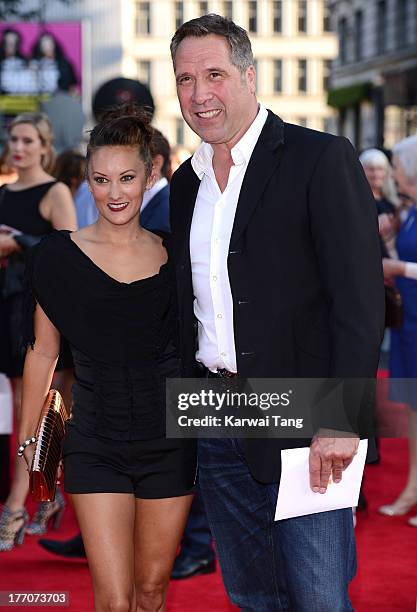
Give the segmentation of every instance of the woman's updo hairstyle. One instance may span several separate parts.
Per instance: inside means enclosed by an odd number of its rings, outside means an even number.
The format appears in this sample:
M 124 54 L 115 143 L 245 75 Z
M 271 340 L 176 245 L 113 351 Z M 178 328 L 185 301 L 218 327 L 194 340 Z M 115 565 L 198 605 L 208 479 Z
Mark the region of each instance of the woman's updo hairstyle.
M 151 144 L 153 133 L 153 129 L 150 123 L 151 119 L 151 115 L 145 110 L 134 104 L 126 104 L 116 107 L 112 107 L 105 111 L 100 116 L 99 123 L 95 126 L 91 132 L 87 148 L 86 160 L 87 164 L 87 174 L 91 155 L 99 148 L 105 146 L 118 146 L 137 147 L 139 156 L 145 166 L 146 179 L 150 176 L 152 169 L 152 159 Z

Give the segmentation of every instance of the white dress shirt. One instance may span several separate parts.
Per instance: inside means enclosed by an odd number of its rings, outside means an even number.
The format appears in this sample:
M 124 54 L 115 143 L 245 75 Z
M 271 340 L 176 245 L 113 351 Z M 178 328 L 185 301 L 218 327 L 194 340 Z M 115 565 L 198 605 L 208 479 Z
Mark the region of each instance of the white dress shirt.
M 256 118 L 241 139 L 231 150 L 232 163 L 226 188 L 222 194 L 216 179 L 212 164 L 213 150 L 210 144 L 202 142 L 193 156 L 191 162 L 193 169 L 201 181 L 194 209 L 190 235 L 190 250 L 194 296 L 194 312 L 198 322 L 198 349 L 195 358 L 212 371 L 224 368 L 232 372 L 237 372 L 237 366 L 233 322 L 233 302 L 228 273 L 227 264 L 230 240 L 238 201 L 242 184 L 251 155 L 260 135 L 268 115 L 266 108 L 260 105 Z

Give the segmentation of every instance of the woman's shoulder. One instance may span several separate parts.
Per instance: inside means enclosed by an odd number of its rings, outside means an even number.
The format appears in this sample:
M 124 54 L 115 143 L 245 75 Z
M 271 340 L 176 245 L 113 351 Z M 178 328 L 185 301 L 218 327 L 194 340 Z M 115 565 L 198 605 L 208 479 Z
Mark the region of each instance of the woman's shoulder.
M 153 238 L 157 241 L 162 244 L 163 248 L 164 246 L 167 251 L 169 255 L 170 252 L 171 242 L 171 234 L 168 232 L 163 230 L 155 229 L 149 229 L 148 232 L 153 235 Z
M 60 230 L 54 230 L 50 233 L 43 237 L 40 241 L 36 246 L 41 250 L 53 249 L 54 248 L 60 248 L 70 240 L 71 231 L 62 229 Z
M 64 182 L 58 181 L 51 176 L 49 181 L 44 185 L 48 185 L 47 190 L 43 198 L 47 201 L 55 202 L 61 199 L 67 199 L 69 195 L 72 198 L 70 189 Z
M 26 276 L 28 285 L 41 303 L 44 309 L 52 303 L 54 303 L 56 292 L 61 293 L 63 289 L 68 290 L 70 284 L 71 274 L 71 252 L 67 245 L 70 239 L 68 231 L 61 230 L 55 231 L 46 236 L 35 246 L 28 250 L 26 262 Z
M 70 239 L 70 230 L 55 230 L 44 237 L 31 249 L 29 254 L 32 256 L 32 260 L 37 263 L 46 261 L 51 261 L 51 267 L 54 260 L 57 264 L 61 262 L 55 260 L 61 259 L 61 255 L 66 249 L 67 244 Z
M 57 180 L 52 177 L 51 178 L 51 186 L 49 192 L 50 194 L 70 193 L 70 189 L 69 188 L 64 182 L 60 181 Z

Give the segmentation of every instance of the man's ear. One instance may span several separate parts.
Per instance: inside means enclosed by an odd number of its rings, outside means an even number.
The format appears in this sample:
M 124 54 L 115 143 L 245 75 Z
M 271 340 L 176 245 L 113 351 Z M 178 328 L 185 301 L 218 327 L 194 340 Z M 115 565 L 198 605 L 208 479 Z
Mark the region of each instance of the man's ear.
M 256 93 L 256 71 L 255 67 L 253 65 L 249 66 L 246 72 L 246 77 L 248 85 L 249 88 L 251 93 Z
M 157 154 L 153 156 L 152 163 L 153 161 L 152 168 L 152 173 L 155 173 L 158 178 L 162 177 L 161 176 L 161 171 L 164 163 L 164 159 L 162 155 L 161 154 Z
M 159 178 L 156 172 L 155 171 L 154 167 L 152 167 L 151 173 L 147 180 L 145 189 L 147 190 L 152 188 L 155 184 Z

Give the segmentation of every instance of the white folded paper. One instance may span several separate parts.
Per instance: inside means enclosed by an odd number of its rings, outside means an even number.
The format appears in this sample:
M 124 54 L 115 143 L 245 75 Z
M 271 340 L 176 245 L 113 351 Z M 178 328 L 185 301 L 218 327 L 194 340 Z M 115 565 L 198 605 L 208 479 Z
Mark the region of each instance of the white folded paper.
M 322 494 L 313 492 L 310 487 L 309 468 L 309 447 L 281 450 L 282 470 L 275 516 L 275 520 L 279 520 L 344 508 L 357 506 L 359 494 L 364 468 L 368 444 L 368 440 L 360 440 L 358 451 L 351 463 L 343 472 L 341 482 L 335 483 L 330 479 L 326 493 Z

